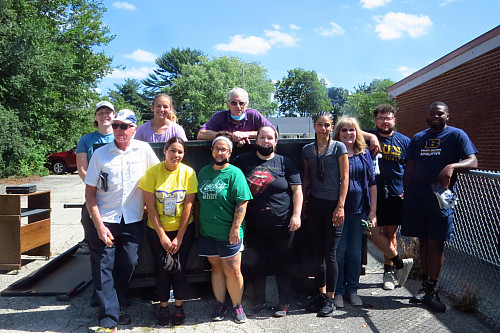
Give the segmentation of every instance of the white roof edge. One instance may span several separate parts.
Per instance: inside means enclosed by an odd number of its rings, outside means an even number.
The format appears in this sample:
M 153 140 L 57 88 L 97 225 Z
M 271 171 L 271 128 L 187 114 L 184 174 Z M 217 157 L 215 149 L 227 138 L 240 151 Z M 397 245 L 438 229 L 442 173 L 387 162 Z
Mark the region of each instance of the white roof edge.
M 389 88 L 387 91 L 389 99 L 395 98 L 399 95 L 415 87 L 440 75 L 471 60 L 496 48 L 500 46 L 500 34 L 499 34 L 472 48 L 464 52 L 436 67 L 420 75 L 417 72 L 409 76 L 415 75 L 415 78 L 393 89 Z M 421 71 L 426 68 L 424 68 L 419 71 Z

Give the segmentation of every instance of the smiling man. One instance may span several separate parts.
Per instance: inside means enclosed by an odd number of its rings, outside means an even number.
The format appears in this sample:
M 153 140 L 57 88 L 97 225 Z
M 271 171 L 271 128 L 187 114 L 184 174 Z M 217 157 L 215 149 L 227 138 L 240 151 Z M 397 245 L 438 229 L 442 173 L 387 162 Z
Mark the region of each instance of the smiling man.
M 445 304 L 441 302 L 436 289 L 444 258 L 444 242 L 453 240 L 454 228 L 453 220 L 454 214 L 454 196 L 456 176 L 457 171 L 476 168 L 478 164 L 476 156 L 477 150 L 465 132 L 457 128 L 447 125 L 449 118 L 448 106 L 442 102 L 434 102 L 428 109 L 427 117 L 428 129 L 416 134 L 410 142 L 407 153 L 407 163 L 404 178 L 404 186 L 405 200 L 403 213 L 404 217 L 401 232 L 403 236 L 419 237 L 422 275 L 422 287 L 412 300 L 418 303 L 423 302 L 435 311 L 442 312 L 446 310 Z M 451 199 L 447 203 L 438 198 L 445 190 Z
M 260 112 L 254 109 L 248 108 L 249 103 L 249 99 L 247 91 L 241 88 L 232 88 L 227 95 L 227 100 L 228 110 L 216 112 L 201 128 L 197 136 L 197 140 L 212 140 L 221 135 L 231 136 L 232 141 L 241 145 L 249 143 L 251 139 L 255 139 L 258 129 L 263 126 L 267 126 L 274 127 Z
M 132 111 L 126 109 L 119 111 L 112 123 L 114 135 L 114 141 L 96 150 L 90 160 L 85 179 L 86 189 L 85 194 L 88 211 L 96 228 L 88 236 L 92 273 L 96 294 L 99 301 L 99 332 L 116 332 L 116 325 L 130 323 L 130 317 L 120 316 L 120 307 L 126 303 L 126 291 L 138 259 L 137 253 L 139 241 L 142 236 L 142 223 L 144 208 L 142 192 L 138 187 L 139 182 L 148 167 L 158 164 L 159 160 L 148 143 L 132 139 L 137 129 L 136 116 Z

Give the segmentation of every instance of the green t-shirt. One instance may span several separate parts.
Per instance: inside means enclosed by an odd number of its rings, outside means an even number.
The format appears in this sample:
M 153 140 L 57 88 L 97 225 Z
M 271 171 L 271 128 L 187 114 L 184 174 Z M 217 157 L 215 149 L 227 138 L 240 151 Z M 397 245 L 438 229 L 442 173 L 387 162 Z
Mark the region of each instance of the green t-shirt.
M 214 170 L 211 164 L 202 168 L 198 175 L 198 190 L 197 197 L 200 203 L 200 228 L 199 230 L 202 235 L 223 241 L 229 241 L 229 232 L 231 228 L 235 211 L 236 203 L 244 201 L 251 200 L 252 196 L 245 177 L 240 169 L 232 165 L 220 170 Z M 243 238 L 244 220 L 240 228 L 240 237 Z

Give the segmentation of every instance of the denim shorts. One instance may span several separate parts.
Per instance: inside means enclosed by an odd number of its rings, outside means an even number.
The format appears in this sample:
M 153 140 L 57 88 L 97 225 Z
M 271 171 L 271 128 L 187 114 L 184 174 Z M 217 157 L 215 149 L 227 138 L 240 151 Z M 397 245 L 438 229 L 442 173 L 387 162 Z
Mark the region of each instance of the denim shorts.
M 209 257 L 218 256 L 221 258 L 227 258 L 232 257 L 236 255 L 244 250 L 243 239 L 241 239 L 239 243 L 233 245 L 228 241 L 221 241 L 208 237 L 204 236 L 200 234 L 198 238 L 197 244 L 199 256 Z

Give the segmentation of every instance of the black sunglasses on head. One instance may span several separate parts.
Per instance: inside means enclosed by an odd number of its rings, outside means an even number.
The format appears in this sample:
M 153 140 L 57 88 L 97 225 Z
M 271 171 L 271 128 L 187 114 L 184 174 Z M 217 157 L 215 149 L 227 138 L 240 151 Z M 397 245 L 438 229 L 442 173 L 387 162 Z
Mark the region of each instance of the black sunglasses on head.
M 120 128 L 122 130 L 126 130 L 134 125 L 128 124 L 115 124 L 115 123 L 111 125 L 113 129 L 117 129 Z

